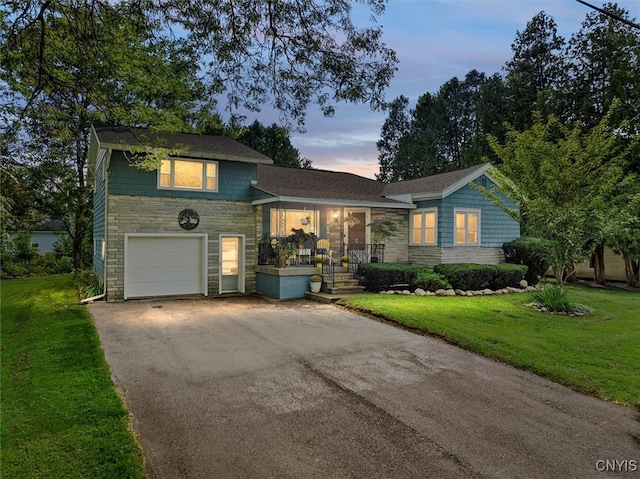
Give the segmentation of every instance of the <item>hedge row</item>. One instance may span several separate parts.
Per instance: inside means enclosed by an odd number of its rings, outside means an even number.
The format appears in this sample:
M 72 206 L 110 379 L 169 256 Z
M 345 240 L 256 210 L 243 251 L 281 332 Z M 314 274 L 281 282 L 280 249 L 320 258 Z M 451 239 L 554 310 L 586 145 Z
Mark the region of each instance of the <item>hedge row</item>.
M 497 290 L 509 287 L 519 287 L 520 281 L 524 279 L 527 271 L 527 266 L 504 263 L 496 265 L 489 265 L 465 263 L 457 263 L 455 264 L 442 264 L 438 265 L 433 268 L 434 272 L 441 274 L 451 285 L 454 289 L 467 290 L 480 290 L 488 288 L 493 290 Z
M 538 283 L 540 278 L 543 276 L 549 267 L 549 257 L 550 245 L 548 241 L 543 239 L 532 237 L 522 236 L 514 240 L 503 245 L 504 256 L 507 263 L 524 265 L 528 267 L 527 273 L 525 278 L 529 284 L 534 285 Z
M 451 286 L 441 275 L 434 272 L 430 267 L 426 266 L 409 265 L 402 263 L 364 263 L 359 266 L 359 273 L 367 289 L 373 291 L 379 291 L 400 286 L 412 289 L 419 288 L 430 291 L 434 291 L 438 289 L 449 289 Z

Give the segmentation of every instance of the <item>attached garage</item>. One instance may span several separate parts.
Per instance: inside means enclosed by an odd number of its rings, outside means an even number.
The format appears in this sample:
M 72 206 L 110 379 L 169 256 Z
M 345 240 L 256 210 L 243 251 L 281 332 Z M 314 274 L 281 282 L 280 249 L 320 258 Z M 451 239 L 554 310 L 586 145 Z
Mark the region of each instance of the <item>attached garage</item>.
M 200 294 L 207 295 L 207 234 L 125 234 L 125 258 L 124 299 L 130 298 L 194 294 Z

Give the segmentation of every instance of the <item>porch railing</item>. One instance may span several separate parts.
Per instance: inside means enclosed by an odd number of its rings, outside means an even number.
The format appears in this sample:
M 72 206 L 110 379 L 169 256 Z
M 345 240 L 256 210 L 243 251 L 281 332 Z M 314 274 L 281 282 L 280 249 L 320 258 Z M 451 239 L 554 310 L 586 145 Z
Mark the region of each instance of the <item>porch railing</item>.
M 363 263 L 378 262 L 384 262 L 384 256 L 385 244 L 370 244 L 356 243 L 354 244 L 344 244 L 344 250 L 349 258 L 348 270 L 354 274 L 357 272 L 359 264 Z
M 385 245 L 356 243 L 352 244 L 342 244 L 342 253 L 346 254 L 349 258 L 348 267 L 349 272 L 356 274 L 361 263 L 380 262 L 384 262 Z M 325 282 L 334 283 L 336 262 L 340 260 L 335 251 L 333 255 L 326 254 L 321 254 L 323 258 L 321 274 L 323 275 Z M 258 244 L 258 265 L 275 265 L 278 253 L 271 244 Z M 314 253 L 317 251 L 313 250 L 310 252 Z

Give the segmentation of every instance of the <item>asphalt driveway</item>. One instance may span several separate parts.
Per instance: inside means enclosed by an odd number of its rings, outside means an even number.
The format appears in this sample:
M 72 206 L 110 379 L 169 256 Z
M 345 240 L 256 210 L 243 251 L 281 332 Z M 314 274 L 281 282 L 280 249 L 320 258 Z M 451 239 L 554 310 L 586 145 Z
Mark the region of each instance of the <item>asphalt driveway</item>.
M 113 377 L 133 415 L 133 425 L 145 454 L 150 478 L 577 478 L 640 477 L 640 415 L 629 409 L 588 397 L 539 377 L 475 355 L 435 339 L 423 337 L 331 306 L 305 301 L 275 302 L 257 298 L 133 301 L 117 304 L 96 303 L 90 306 Z

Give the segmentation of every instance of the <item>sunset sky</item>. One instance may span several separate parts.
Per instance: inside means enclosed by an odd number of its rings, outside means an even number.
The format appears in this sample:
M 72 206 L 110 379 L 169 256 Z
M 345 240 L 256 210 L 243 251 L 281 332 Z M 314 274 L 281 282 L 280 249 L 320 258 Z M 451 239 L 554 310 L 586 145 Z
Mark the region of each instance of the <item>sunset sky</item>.
M 573 0 L 389 0 L 385 14 L 378 21 L 383 27 L 385 43 L 396 51 L 400 61 L 397 72 L 386 94 L 387 100 L 391 100 L 402 94 L 408 97 L 413 108 L 418 97 L 427 92 L 436 92 L 442 84 L 455 76 L 461 79 L 473 68 L 490 75 L 499 72 L 512 55 L 511 46 L 516 37 L 516 32 L 524 30 L 528 21 L 540 11 L 544 11 L 556 21 L 558 32 L 568 40 L 572 34 L 578 31 L 585 16 L 594 10 Z M 373 112 L 365 105 L 338 104 L 333 118 L 325 118 L 311 105 L 308 115 L 305 134 L 292 133 L 292 141 L 302 156 L 311 159 L 315 168 L 352 172 L 363 176 L 372 177 L 378 172 L 378 152 L 375 145 L 380 136 L 380 129 L 386 117 L 385 112 Z M 625 8 L 637 22 L 640 17 L 640 0 L 617 1 L 619 7 Z M 258 119 L 263 125 L 279 121 L 276 114 L 265 109 L 254 118 L 248 116 L 248 122 Z M 358 7 L 354 16 L 356 24 L 363 26 L 358 17 L 367 23 L 368 11 Z M 590 0 L 590 3 L 602 8 L 602 3 Z

